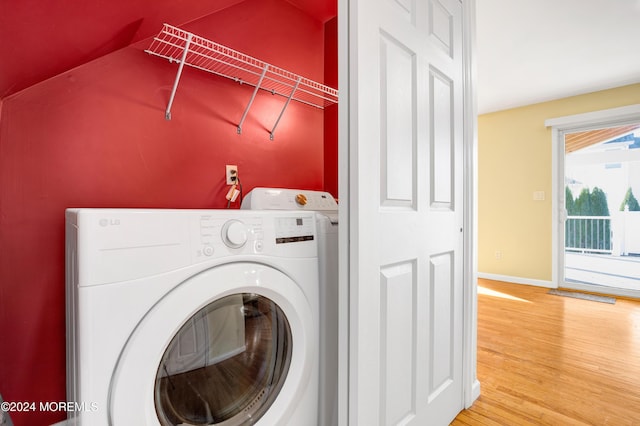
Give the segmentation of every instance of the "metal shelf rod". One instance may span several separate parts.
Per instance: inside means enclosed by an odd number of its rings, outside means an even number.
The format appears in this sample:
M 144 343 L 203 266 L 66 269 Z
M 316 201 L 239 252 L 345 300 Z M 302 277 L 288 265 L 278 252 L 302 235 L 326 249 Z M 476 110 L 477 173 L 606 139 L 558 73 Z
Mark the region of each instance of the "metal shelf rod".
M 274 140 L 274 134 L 275 130 L 279 123 L 284 113 L 299 85 L 302 77 L 298 77 L 298 78 L 294 87 L 286 101 L 280 114 L 270 133 L 270 140 Z
M 176 77 L 165 113 L 165 120 L 171 120 L 171 108 L 179 82 L 184 66 L 186 58 L 192 38 L 192 34 L 188 34 L 186 42 L 179 65 Z
M 237 127 L 237 133 L 240 134 L 242 133 L 242 126 L 245 120 L 249 110 L 252 104 L 261 85 L 269 66 L 268 64 L 265 64 L 261 75 L 256 85 L 249 102 L 247 106 Z

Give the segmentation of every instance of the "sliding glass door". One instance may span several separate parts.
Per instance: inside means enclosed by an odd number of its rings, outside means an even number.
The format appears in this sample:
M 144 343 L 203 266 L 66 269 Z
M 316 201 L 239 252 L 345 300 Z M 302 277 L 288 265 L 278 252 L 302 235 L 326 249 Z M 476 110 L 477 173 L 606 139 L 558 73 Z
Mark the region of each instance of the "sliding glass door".
M 562 249 L 564 286 L 606 293 L 620 293 L 616 289 L 640 293 L 640 207 L 636 197 L 640 197 L 640 122 L 608 127 L 577 129 L 560 133 L 564 148 L 563 169 L 564 189 L 561 194 L 564 213 L 559 231 L 564 243 Z

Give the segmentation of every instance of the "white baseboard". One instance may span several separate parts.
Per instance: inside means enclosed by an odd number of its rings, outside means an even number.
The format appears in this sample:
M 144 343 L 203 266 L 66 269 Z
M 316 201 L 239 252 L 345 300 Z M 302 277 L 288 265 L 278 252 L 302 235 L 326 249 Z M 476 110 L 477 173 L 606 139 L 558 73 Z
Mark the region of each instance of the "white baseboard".
M 521 277 L 511 276 L 495 274 L 488 273 L 478 272 L 477 276 L 480 278 L 498 281 L 502 281 L 511 283 L 529 285 L 548 288 L 557 288 L 556 282 L 550 281 L 533 279 Z
M 507 282 L 517 284 L 530 285 L 540 287 L 557 289 L 558 288 L 565 288 L 582 291 L 593 292 L 607 295 L 640 299 L 640 291 L 610 287 L 585 284 L 581 283 L 565 282 L 562 286 L 558 286 L 555 282 L 549 281 L 532 279 L 521 277 L 510 276 L 479 272 L 477 274 L 477 278 Z
M 465 409 L 466 409 L 470 408 L 480 395 L 481 393 L 481 386 L 480 382 L 476 379 L 472 385 L 471 394 L 467 396 L 467 397 L 465 401 Z

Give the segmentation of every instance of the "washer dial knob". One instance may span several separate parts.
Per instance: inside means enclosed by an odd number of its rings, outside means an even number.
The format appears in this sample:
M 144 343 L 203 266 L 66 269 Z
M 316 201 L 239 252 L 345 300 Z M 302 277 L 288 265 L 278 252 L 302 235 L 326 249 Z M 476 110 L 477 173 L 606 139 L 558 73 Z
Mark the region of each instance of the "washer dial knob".
M 296 195 L 295 199 L 296 203 L 300 206 L 305 206 L 307 203 L 307 198 L 304 194 L 300 193 Z
M 230 220 L 223 225 L 222 232 L 222 237 L 223 241 L 228 247 L 233 248 L 239 248 L 243 246 L 247 241 L 248 237 L 247 232 L 247 228 L 244 223 L 238 220 Z

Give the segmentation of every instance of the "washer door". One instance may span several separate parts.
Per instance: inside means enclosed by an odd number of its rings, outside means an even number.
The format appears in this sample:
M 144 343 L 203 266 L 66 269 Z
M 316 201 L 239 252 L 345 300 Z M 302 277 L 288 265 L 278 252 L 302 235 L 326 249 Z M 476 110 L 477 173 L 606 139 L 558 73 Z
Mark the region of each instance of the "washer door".
M 184 282 L 163 298 L 144 318 L 131 336 L 121 355 L 112 380 L 109 410 L 112 424 L 211 425 L 251 425 L 262 419 L 266 425 L 283 422 L 289 417 L 311 376 L 316 334 L 310 305 L 301 289 L 283 273 L 264 265 L 252 263 L 235 263 L 212 268 Z

